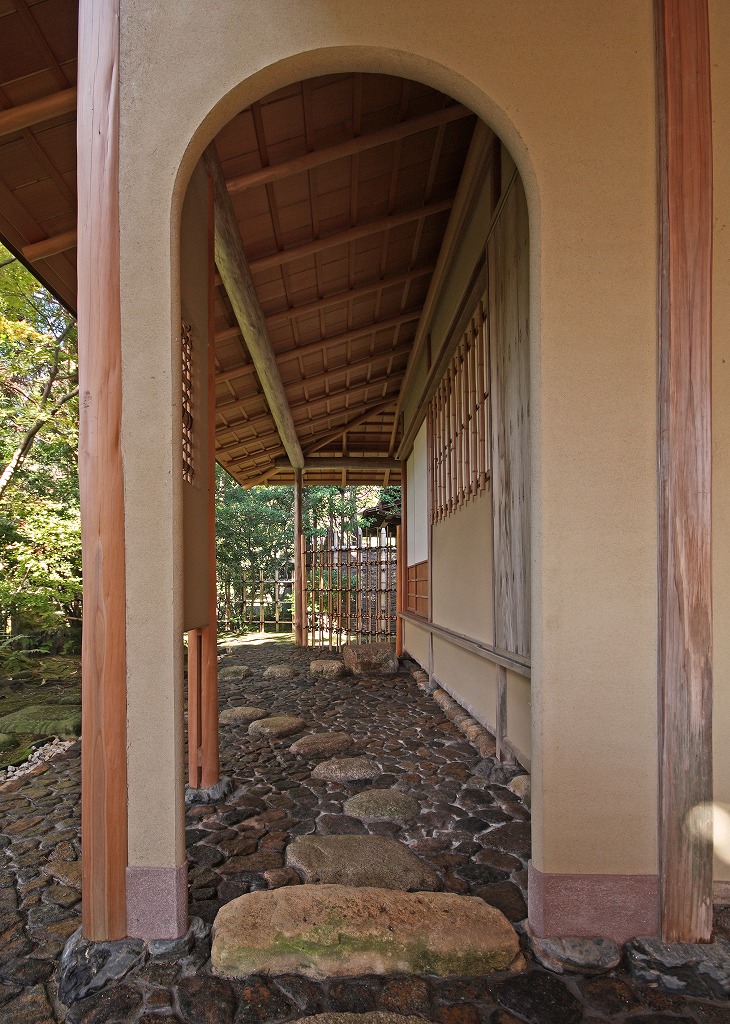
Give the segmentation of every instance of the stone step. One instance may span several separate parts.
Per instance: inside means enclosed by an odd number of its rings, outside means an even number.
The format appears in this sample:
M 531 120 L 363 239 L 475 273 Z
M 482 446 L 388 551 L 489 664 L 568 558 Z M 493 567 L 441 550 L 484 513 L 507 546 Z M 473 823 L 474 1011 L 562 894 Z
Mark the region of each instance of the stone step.
M 226 977 L 245 977 L 256 974 L 295 974 L 317 979 L 378 974 L 427 974 L 445 977 L 473 976 L 507 969 L 520 954 L 516 932 L 502 914 L 478 898 L 448 893 L 408 893 L 373 887 L 355 888 L 339 885 L 303 885 L 246 894 L 222 907 L 214 922 L 211 961 L 214 974 Z
M 336 835 L 313 835 L 298 837 L 286 848 L 286 864 L 299 872 L 305 882 L 419 891 L 432 891 L 438 888 L 439 880 L 436 872 L 405 845 L 392 838 L 374 836 Z
M 395 648 L 393 644 L 383 643 L 372 643 L 370 644 L 361 644 L 343 645 L 342 652 L 345 667 L 355 675 L 395 675 L 399 669 L 399 661 L 395 653 Z

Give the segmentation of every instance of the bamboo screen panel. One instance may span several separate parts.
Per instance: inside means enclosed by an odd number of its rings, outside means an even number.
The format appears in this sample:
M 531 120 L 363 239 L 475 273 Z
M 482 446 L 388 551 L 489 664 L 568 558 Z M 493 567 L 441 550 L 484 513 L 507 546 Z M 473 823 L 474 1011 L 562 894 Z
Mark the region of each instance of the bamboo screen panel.
M 183 321 L 181 334 L 182 346 L 182 428 L 183 479 L 188 483 L 192 483 L 194 479 L 193 450 L 192 380 L 192 330 L 190 325 Z
M 477 305 L 448 367 L 430 404 L 428 413 L 430 449 L 431 522 L 440 521 L 484 489 L 490 474 L 490 424 L 489 401 L 490 382 L 486 298 L 485 293 Z

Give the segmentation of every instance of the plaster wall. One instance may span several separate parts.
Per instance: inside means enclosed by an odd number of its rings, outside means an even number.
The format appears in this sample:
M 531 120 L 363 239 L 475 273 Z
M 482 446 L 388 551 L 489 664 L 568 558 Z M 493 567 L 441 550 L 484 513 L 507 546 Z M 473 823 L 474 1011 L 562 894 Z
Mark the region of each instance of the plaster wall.
M 730 8 L 724 0 L 710 0 L 714 183 L 713 285 L 713 560 L 714 672 L 713 744 L 714 748 L 714 786 L 717 820 L 714 874 L 717 880 L 730 882 L 730 714 Z
M 182 545 L 179 455 L 178 228 L 182 196 L 200 152 L 232 114 L 278 87 L 311 75 L 354 70 L 400 74 L 427 82 L 473 108 L 503 139 L 521 171 L 531 215 L 531 375 L 533 544 L 533 704 L 534 862 L 542 872 L 646 874 L 656 872 L 656 243 L 653 6 L 651 0 L 615 0 L 610 4 L 452 1 L 447 11 L 439 0 L 374 0 L 365 6 L 357 0 L 220 0 L 153 5 L 137 0 L 121 0 L 120 193 L 124 407 L 122 443 L 125 457 L 128 570 L 130 852 L 159 862 L 182 853 L 181 693 Z
M 183 482 L 184 609 L 184 630 L 202 627 L 208 622 L 208 585 L 209 567 L 208 544 L 208 498 L 210 482 L 208 478 L 207 381 L 208 302 L 207 285 L 208 205 L 207 178 L 202 165 L 198 165 L 192 175 L 183 206 L 180 233 L 180 278 L 182 319 L 191 326 L 192 350 L 193 482 Z
M 456 646 L 440 636 L 435 635 L 433 643 L 434 661 L 434 676 L 439 685 L 450 694 L 476 719 L 493 733 L 495 729 L 497 701 L 497 668 L 495 664 L 486 660 L 478 655 Z
M 407 546 L 407 565 L 413 565 L 428 559 L 428 492 L 427 463 L 427 435 L 425 422 L 415 438 L 412 452 L 408 458 L 406 467 L 407 479 L 407 528 L 406 532 Z
M 453 513 L 434 525 L 432 535 L 432 558 L 433 622 L 488 644 L 493 644 L 493 572 L 491 495 L 488 485 L 482 493 L 474 497 Z
M 404 650 L 408 654 L 423 668 L 428 672 L 429 660 L 429 635 L 428 631 L 410 622 L 404 622 Z
M 530 767 L 532 752 L 531 727 L 531 680 L 513 671 L 506 669 L 507 723 L 506 736 L 517 752 L 519 759 L 526 767 Z

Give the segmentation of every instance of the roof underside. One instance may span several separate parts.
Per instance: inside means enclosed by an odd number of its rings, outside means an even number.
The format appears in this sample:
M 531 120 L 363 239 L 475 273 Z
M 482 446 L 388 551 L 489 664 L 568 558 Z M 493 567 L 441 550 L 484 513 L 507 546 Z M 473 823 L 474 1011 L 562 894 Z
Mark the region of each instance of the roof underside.
M 446 96 L 416 82 L 383 75 L 347 74 L 307 80 L 280 90 L 241 112 L 221 131 L 215 143 L 301 448 L 307 459 L 306 484 L 398 483 L 396 401 L 477 118 Z M 75 229 L 75 112 L 71 111 L 0 136 L 0 236 L 70 308 L 76 307 L 75 247 L 44 255 L 38 244 Z M 294 475 L 222 283 L 216 288 L 216 449 L 218 461 L 241 483 L 293 483 Z M 0 111 L 66 91 L 76 83 L 76 0 L 0 0 Z

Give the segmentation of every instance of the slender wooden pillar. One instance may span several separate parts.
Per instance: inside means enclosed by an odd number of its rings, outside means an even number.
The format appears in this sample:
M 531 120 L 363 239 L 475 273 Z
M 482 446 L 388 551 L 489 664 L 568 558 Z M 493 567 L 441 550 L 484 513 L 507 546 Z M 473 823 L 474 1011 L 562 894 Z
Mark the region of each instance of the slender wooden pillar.
M 403 612 L 403 562 L 402 533 L 402 526 L 396 526 L 396 645 L 396 656 L 400 658 L 403 653 L 403 621 L 399 613 Z
M 191 789 L 198 789 L 201 785 L 201 704 L 202 660 L 201 629 L 196 629 L 188 631 L 188 784 Z
M 83 933 L 90 940 L 112 940 L 126 936 L 127 796 L 126 725 L 125 535 L 123 470 L 120 441 L 122 399 L 118 182 L 119 0 L 80 0 L 79 14 L 77 147 L 78 151 L 78 314 L 80 419 L 79 464 L 82 535 L 84 616 L 82 650 L 82 850 Z
M 207 436 L 208 508 L 207 526 L 208 534 L 208 624 L 202 629 L 201 638 L 202 647 L 201 654 L 202 671 L 201 686 L 201 786 L 206 789 L 220 782 L 217 634 L 217 609 L 215 497 L 215 294 L 215 194 L 213 180 L 208 178 L 208 317 L 207 362 Z
M 659 430 L 659 695 L 660 717 L 660 862 L 662 905 L 662 934 L 665 941 L 709 941 L 712 927 L 712 732 L 711 483 L 711 280 L 712 258 L 712 163 L 708 0 L 656 0 L 659 118 L 660 248 Z
M 298 646 L 305 645 L 304 637 L 303 618 L 305 612 L 303 605 L 302 544 L 302 481 L 303 475 L 302 470 L 298 469 L 295 472 L 294 499 L 294 595 L 295 641 Z

